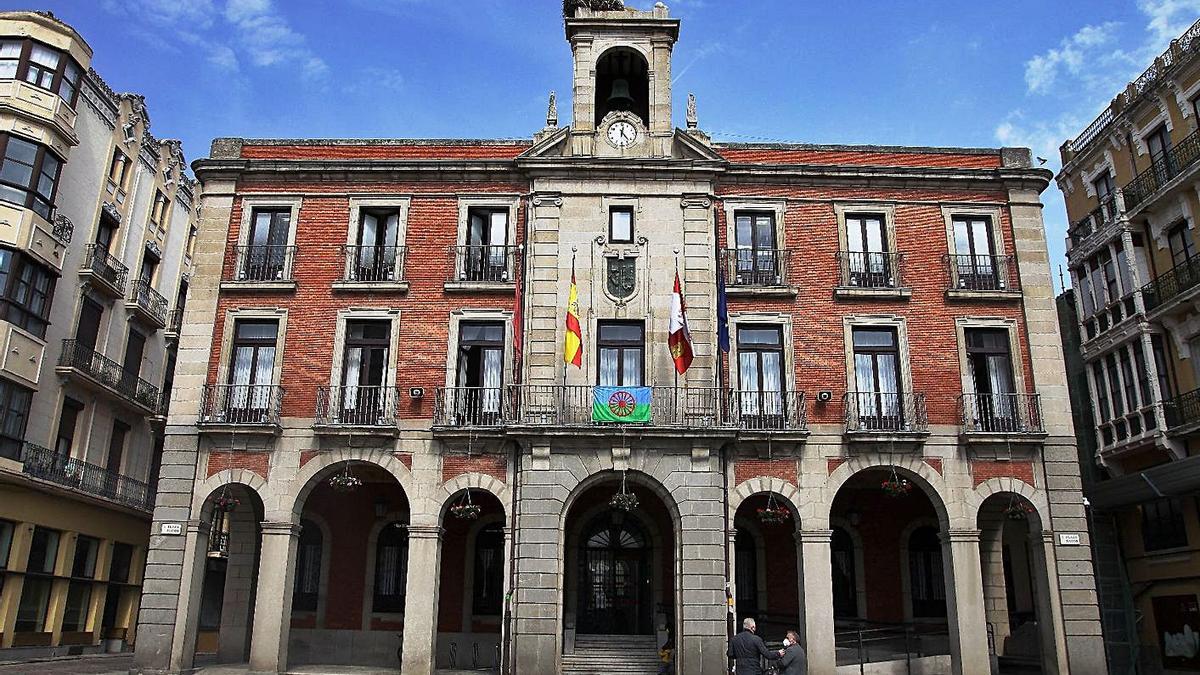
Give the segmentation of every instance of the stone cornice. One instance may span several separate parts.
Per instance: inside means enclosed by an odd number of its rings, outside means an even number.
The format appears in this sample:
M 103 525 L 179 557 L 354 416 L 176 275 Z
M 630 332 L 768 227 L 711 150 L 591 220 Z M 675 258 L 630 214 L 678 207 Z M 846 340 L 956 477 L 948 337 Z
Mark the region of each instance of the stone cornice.
M 959 185 L 974 187 L 1029 187 L 1041 192 L 1048 186 L 1054 175 L 1049 170 L 1037 168 L 991 168 L 985 169 L 839 165 L 801 165 L 731 164 L 726 172 L 724 180 L 738 183 L 740 179 L 752 182 L 799 182 L 824 181 L 850 182 L 857 185 L 935 183 L 940 186 Z

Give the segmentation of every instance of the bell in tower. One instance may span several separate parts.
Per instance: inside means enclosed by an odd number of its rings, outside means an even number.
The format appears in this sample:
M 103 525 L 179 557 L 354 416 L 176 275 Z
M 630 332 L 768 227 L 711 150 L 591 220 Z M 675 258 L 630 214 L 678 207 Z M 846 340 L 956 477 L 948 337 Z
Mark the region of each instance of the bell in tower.
M 612 90 L 607 100 L 608 110 L 628 111 L 632 109 L 634 101 L 630 94 L 628 81 L 622 78 L 613 80 L 612 86 Z
M 644 57 L 636 50 L 625 47 L 616 47 L 605 52 L 597 62 L 596 73 L 596 91 L 606 96 L 596 108 L 595 122 L 598 126 L 605 116 L 614 111 L 629 112 L 641 119 L 644 126 L 649 124 L 649 88 L 648 65 Z

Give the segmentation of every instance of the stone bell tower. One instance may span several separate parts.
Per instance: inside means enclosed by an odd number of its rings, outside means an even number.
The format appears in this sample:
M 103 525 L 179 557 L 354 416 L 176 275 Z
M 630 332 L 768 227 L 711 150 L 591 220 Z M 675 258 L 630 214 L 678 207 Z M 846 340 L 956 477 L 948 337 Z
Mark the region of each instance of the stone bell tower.
M 673 130 L 671 115 L 671 59 L 673 46 L 678 37 L 680 21 L 668 17 L 668 8 L 660 1 L 649 12 L 627 8 L 607 11 L 581 7 L 565 18 L 566 36 L 572 47 L 574 63 L 573 94 L 573 115 L 569 153 L 578 156 L 628 157 L 664 157 L 670 155 Z

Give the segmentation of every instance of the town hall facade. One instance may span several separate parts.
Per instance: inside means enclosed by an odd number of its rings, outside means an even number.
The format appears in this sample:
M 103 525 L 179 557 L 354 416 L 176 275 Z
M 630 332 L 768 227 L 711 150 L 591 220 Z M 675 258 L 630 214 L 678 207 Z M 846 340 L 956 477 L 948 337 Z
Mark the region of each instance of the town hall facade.
M 201 221 L 175 377 L 136 642 L 139 673 L 177 673 L 214 660 L 272 673 L 305 666 L 372 666 L 412 673 L 491 667 L 522 675 L 603 672 L 613 660 L 655 673 L 664 647 L 679 674 L 727 673 L 726 644 L 734 623 L 754 616 L 766 641 L 797 630 L 814 674 L 888 661 L 921 663 L 922 672 L 988 673 L 997 659 L 1036 663 L 1047 673 L 1105 672 L 1087 529 L 1039 198 L 1053 176 L 1032 164 L 1029 150 L 717 143 L 702 131 L 690 96 L 683 129 L 673 124 L 671 58 L 681 25 L 660 3 L 648 11 L 577 9 L 564 19 L 575 71 L 569 125 L 559 126 L 553 98 L 544 128 L 527 141 L 219 139 L 194 167 L 201 186 Z M 649 387 L 650 422 L 631 424 L 593 422 L 596 387 Z M 681 281 L 695 360 L 681 375 L 667 346 L 675 274 Z M 580 367 L 564 363 L 565 315 L 571 283 L 577 288 L 583 355 Z M 727 306 L 728 352 L 720 344 L 721 303 Z

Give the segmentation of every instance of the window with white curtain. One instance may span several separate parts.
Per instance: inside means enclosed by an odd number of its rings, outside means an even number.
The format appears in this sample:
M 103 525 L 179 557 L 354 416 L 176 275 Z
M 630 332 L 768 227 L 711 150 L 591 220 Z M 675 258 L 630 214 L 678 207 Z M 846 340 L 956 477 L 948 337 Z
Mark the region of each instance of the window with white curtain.
M 902 391 L 899 364 L 899 348 L 897 330 L 893 327 L 855 327 L 852 332 L 855 384 L 855 399 L 852 403 L 856 406 L 860 426 L 869 429 L 897 428 L 901 423 L 903 408 L 901 404 Z
M 374 423 L 374 417 L 383 411 L 385 402 L 389 399 L 384 392 L 389 366 L 391 325 L 389 320 L 351 320 L 346 323 L 340 406 L 344 422 L 365 424 Z
M 458 402 L 463 414 L 475 415 L 479 414 L 494 415 L 499 413 L 501 401 L 501 390 L 503 379 L 505 328 L 502 322 L 462 322 L 459 328 L 459 346 L 457 383 L 461 396 Z
M 597 329 L 598 382 L 599 386 L 642 386 L 644 367 L 644 325 L 640 322 L 614 321 L 599 322 Z
M 779 415 L 783 413 L 784 366 L 782 330 L 780 326 L 738 325 L 737 333 L 739 393 L 738 394 L 740 411 L 744 415 Z
M 354 274 L 352 281 L 391 281 L 395 279 L 395 270 L 398 251 L 398 244 L 400 213 L 399 208 L 362 208 L 360 212 L 360 219 L 352 270 Z
M 509 212 L 507 208 L 491 208 L 473 207 L 468 210 L 465 257 L 463 273 L 465 281 L 495 282 L 508 280 L 508 220 Z
M 396 520 L 384 526 L 377 539 L 372 611 L 376 613 L 399 613 L 405 611 L 408 541 L 406 525 Z
M 886 220 L 884 214 L 847 214 L 845 218 L 847 253 L 848 282 L 852 286 L 870 288 L 889 287 L 894 285 L 892 278 L 888 256 L 888 241 L 886 231 Z
M 271 402 L 271 386 L 273 382 L 278 322 L 273 320 L 237 320 L 235 324 L 229 377 L 230 391 L 227 399 L 230 410 L 245 412 L 254 411 L 265 413 Z
M 1017 421 L 1018 408 L 1010 347 L 1009 331 L 1005 328 L 969 328 L 964 331 L 968 363 L 975 399 L 974 413 L 978 418 L 977 422 L 984 430 L 993 431 L 1010 430 Z

